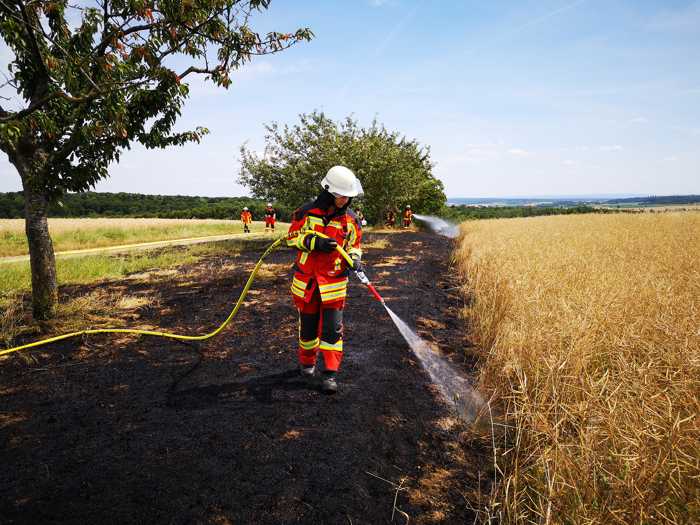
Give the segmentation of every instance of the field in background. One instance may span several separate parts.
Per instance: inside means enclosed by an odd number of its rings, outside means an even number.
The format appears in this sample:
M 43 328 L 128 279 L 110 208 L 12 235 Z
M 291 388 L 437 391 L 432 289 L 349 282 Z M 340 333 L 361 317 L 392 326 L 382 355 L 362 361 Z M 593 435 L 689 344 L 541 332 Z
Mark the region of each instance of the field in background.
M 602 205 L 598 207 L 602 209 L 619 210 L 645 211 L 647 212 L 688 211 L 700 211 L 700 204 L 674 204 L 672 205 L 628 205 L 624 206 L 618 205 Z
M 502 410 L 503 432 L 497 437 L 495 454 L 502 476 L 491 512 L 509 523 L 692 523 L 700 516 L 700 213 L 566 216 L 470 222 L 462 225 L 463 237 L 456 253 L 465 281 L 468 326 L 483 354 L 480 383 L 484 392 L 494 392 Z
M 243 233 L 241 221 L 206 219 L 141 219 L 129 218 L 107 219 L 103 218 L 89 219 L 58 219 L 49 219 L 49 228 L 56 251 L 64 251 L 132 244 L 147 242 L 217 235 Z M 0 224 L 0 257 L 18 255 L 26 255 L 28 251 L 23 219 L 1 219 Z M 264 232 L 264 223 L 255 221 L 250 228 L 254 232 Z M 284 233 L 288 225 L 277 223 L 277 231 Z

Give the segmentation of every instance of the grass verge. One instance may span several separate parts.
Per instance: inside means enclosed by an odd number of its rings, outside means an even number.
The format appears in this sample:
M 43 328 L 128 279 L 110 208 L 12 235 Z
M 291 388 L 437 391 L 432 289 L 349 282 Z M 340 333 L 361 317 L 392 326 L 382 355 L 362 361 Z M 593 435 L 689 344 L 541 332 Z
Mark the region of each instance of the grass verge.
M 152 306 L 158 302 L 155 298 L 149 298 L 146 305 L 141 296 L 131 296 L 124 292 L 89 291 L 86 295 L 65 299 L 59 304 L 58 314 L 52 321 L 39 324 L 32 320 L 30 300 L 31 276 L 28 262 L 0 264 L 0 342 L 7 348 L 18 336 L 39 333 L 54 333 L 78 330 L 88 325 L 94 328 L 107 326 L 126 311 Z M 60 286 L 87 284 L 118 279 L 131 275 L 145 273 L 144 278 L 157 278 L 157 274 L 188 264 L 192 264 L 205 257 L 219 255 L 232 255 L 244 250 L 269 244 L 269 239 L 233 240 L 110 256 L 102 255 L 57 259 L 57 279 Z

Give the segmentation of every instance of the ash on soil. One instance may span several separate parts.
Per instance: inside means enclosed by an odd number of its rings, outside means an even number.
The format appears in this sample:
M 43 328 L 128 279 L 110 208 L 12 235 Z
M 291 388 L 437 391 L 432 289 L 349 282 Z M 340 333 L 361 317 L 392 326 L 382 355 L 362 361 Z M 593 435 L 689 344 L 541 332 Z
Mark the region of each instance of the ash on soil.
M 468 426 L 454 417 L 381 307 L 356 280 L 352 280 L 345 315 L 345 355 L 336 396 L 326 396 L 298 376 L 296 369 L 296 313 L 289 294 L 292 254 L 284 249 L 269 256 L 267 268 L 231 326 L 218 337 L 198 347 L 156 338 L 99 336 L 63 342 L 33 354 L 38 363 L 30 365 L 15 356 L 0 363 L 0 523 L 153 523 L 366 524 L 411 522 L 416 523 L 470 523 L 469 494 L 488 491 L 488 453 L 469 438 Z M 370 234 L 368 240 L 388 239 L 386 249 L 369 249 L 365 257 L 368 273 L 393 310 L 470 374 L 474 363 L 464 363 L 462 351 L 468 344 L 459 314 L 462 304 L 450 266 L 451 240 L 419 232 L 403 232 L 389 235 Z M 218 325 L 231 308 L 262 248 L 233 257 L 209 257 L 182 271 L 189 279 L 170 278 L 147 282 L 125 280 L 68 289 L 64 294 L 83 295 L 98 287 L 119 288 L 130 294 L 158 292 L 159 307 L 141 309 L 138 321 L 179 333 L 203 333 Z

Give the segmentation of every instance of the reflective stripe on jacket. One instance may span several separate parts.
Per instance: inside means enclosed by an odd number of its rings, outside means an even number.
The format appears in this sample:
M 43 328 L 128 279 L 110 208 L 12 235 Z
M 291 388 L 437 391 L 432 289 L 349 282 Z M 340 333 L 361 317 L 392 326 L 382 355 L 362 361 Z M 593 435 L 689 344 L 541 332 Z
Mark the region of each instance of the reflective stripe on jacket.
M 307 242 L 307 238 L 316 232 L 333 239 L 351 255 L 363 255 L 360 246 L 362 233 L 360 224 L 354 212 L 349 209 L 343 212 L 330 214 L 312 203 L 295 211 L 288 233 L 287 245 L 298 249 L 295 264 L 296 271 L 292 281 L 291 291 L 294 296 L 305 302 L 309 302 L 317 286 L 318 287 L 322 302 L 327 303 L 344 300 L 347 294 L 348 272 L 348 264 L 336 250 L 330 253 L 307 249 L 307 244 L 311 245 L 311 239 Z

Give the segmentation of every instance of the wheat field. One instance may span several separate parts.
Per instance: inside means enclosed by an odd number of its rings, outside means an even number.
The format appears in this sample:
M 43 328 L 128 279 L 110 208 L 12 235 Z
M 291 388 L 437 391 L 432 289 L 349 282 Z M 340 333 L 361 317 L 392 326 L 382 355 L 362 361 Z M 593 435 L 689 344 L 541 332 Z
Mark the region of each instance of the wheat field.
M 464 222 L 456 257 L 465 282 L 466 305 L 465 314 L 473 339 L 482 353 L 480 389 L 494 394 L 495 406 L 501 409 L 494 456 L 501 476 L 489 512 L 506 523 L 700 523 L 700 214 L 679 212 L 659 214 L 563 216 Z

